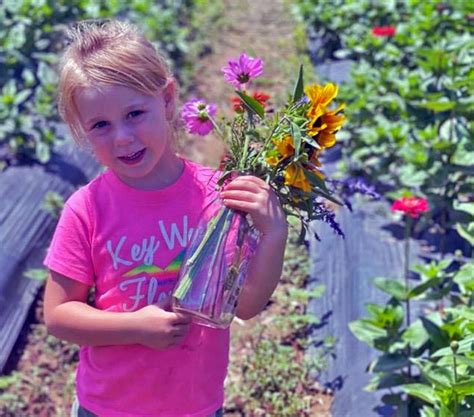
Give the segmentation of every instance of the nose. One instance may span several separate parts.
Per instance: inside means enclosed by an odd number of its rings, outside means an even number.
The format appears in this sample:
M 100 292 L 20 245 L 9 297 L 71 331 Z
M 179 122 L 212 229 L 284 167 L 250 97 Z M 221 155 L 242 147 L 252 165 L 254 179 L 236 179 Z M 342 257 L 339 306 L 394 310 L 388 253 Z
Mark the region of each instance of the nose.
M 114 141 L 117 146 L 124 146 L 128 145 L 134 141 L 134 137 L 133 130 L 129 127 L 125 125 L 118 125 L 115 130 Z

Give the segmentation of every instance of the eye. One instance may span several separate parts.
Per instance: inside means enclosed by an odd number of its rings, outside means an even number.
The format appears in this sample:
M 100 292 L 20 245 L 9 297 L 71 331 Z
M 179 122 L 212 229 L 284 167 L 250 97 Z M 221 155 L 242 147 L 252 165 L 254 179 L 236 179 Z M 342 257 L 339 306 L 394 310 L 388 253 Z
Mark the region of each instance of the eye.
M 92 126 L 91 130 L 98 129 L 100 129 L 106 126 L 107 126 L 108 122 L 104 121 L 100 121 L 96 123 Z
M 143 110 L 135 110 L 128 113 L 128 117 L 129 119 L 134 118 L 136 118 L 145 113 L 144 112 Z

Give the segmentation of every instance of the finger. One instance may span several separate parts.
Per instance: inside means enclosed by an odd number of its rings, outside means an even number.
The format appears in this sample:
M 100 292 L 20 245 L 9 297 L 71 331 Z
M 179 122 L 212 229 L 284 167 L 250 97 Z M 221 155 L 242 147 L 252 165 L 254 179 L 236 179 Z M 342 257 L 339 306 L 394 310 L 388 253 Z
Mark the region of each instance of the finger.
M 188 314 L 179 312 L 174 312 L 170 314 L 173 314 L 174 316 L 173 323 L 174 325 L 185 324 L 189 324 L 192 320 L 192 316 Z
M 177 327 L 174 327 L 170 334 L 173 338 L 185 336 L 188 332 L 189 330 L 189 326 L 181 326 Z
M 251 192 L 239 190 L 230 190 L 228 191 L 224 191 L 220 193 L 220 197 L 223 199 L 230 200 L 235 200 L 246 201 L 251 202 L 256 200 L 257 194 Z
M 250 213 L 256 210 L 258 208 L 257 207 L 256 203 L 252 202 L 243 201 L 235 200 L 224 200 L 223 202 L 225 206 L 236 210 L 239 210 Z
M 266 182 L 261 179 L 254 176 L 242 176 L 238 177 L 227 184 L 224 188 L 224 190 L 231 189 L 239 189 L 243 187 L 250 190 L 256 189 L 260 189 L 269 190 L 270 186 Z

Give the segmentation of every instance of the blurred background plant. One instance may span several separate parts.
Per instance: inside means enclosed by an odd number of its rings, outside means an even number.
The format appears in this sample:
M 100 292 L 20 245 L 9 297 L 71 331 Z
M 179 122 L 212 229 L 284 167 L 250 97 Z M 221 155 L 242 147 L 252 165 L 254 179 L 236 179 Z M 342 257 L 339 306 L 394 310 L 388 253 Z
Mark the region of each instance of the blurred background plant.
M 352 322 L 350 327 L 354 335 L 377 351 L 377 357 L 367 368 L 374 375 L 366 390 L 389 390 L 383 399 L 386 405 L 396 408 L 399 415 L 430 417 L 439 416 L 471 416 L 474 408 L 473 326 L 474 318 L 473 294 L 474 264 L 472 258 L 474 238 L 474 164 L 473 104 L 474 90 L 474 3 L 465 1 L 392 0 L 381 2 L 366 0 L 339 0 L 330 2 L 318 0 L 297 0 L 293 8 L 298 17 L 308 25 L 308 37 L 313 40 L 312 58 L 317 65 L 329 60 L 347 60 L 351 68 L 349 81 L 340 85 L 340 98 L 347 103 L 347 128 L 340 136 L 339 175 L 363 178 L 390 201 L 409 195 L 417 195 L 429 200 L 430 212 L 414 223 L 406 240 L 406 249 L 410 238 L 424 239 L 433 232 L 431 253 L 426 253 L 428 261 L 406 269 L 404 277 L 376 277 L 373 283 L 389 296 L 385 304 L 367 303 L 368 316 Z
M 57 79 L 55 68 L 64 40 L 61 31 L 67 24 L 77 20 L 113 17 L 126 18 L 138 24 L 148 38 L 155 40 L 158 47 L 167 54 L 170 62 L 178 75 L 184 78 L 190 69 L 185 59 L 189 44 L 188 39 L 196 34 L 192 15 L 193 7 L 205 8 L 208 1 L 134 0 L 99 1 L 85 0 L 60 1 L 44 0 L 7 0 L 0 3 L 0 171 L 13 164 L 37 162 L 48 163 L 54 146 L 65 140 L 64 129 L 59 128 L 57 113 L 55 107 L 55 91 Z
M 297 0 L 294 8 L 299 17 L 307 22 L 309 34 L 317 38 L 326 55 L 314 57 L 319 63 L 327 58 L 352 60 L 350 80 L 341 86 L 340 98 L 347 103 L 348 128 L 340 134 L 342 158 L 339 164 L 341 172 L 362 177 L 385 192 L 387 197 L 396 199 L 408 190 L 428 198 L 432 207 L 432 219 L 445 231 L 467 217 L 456 208 L 459 203 L 472 200 L 474 147 L 473 133 L 474 93 L 474 27 L 473 23 L 474 3 L 463 1 L 450 2 L 411 0 L 393 0 L 381 2 L 346 0 L 331 2 L 312 0 Z

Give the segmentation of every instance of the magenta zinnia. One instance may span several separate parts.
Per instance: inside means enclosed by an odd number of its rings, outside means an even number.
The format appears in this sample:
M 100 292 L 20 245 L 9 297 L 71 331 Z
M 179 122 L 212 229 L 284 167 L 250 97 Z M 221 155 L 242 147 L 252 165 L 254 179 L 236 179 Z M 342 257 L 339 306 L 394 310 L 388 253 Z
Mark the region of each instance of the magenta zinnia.
M 232 59 L 228 61 L 228 65 L 222 68 L 225 80 L 238 89 L 246 86 L 249 81 L 259 76 L 263 73 L 263 61 L 259 58 L 254 58 L 242 53 L 238 59 Z
M 218 107 L 214 104 L 209 104 L 201 99 L 194 98 L 186 102 L 181 113 L 182 118 L 185 123 L 185 127 L 189 133 L 204 136 L 211 132 L 213 128 L 213 124 L 211 119 L 216 113 Z
M 427 200 L 422 198 L 415 197 L 414 195 L 410 197 L 403 197 L 399 199 L 394 201 L 391 208 L 392 211 L 400 211 L 413 218 L 417 218 L 423 213 L 429 211 L 429 205 Z

